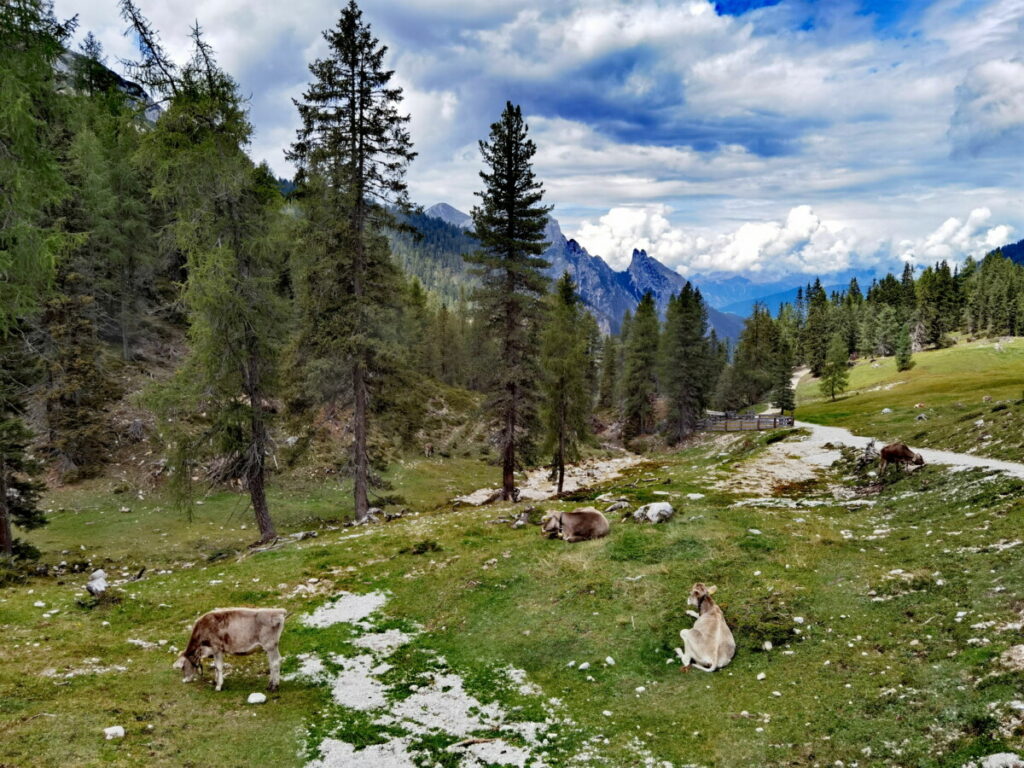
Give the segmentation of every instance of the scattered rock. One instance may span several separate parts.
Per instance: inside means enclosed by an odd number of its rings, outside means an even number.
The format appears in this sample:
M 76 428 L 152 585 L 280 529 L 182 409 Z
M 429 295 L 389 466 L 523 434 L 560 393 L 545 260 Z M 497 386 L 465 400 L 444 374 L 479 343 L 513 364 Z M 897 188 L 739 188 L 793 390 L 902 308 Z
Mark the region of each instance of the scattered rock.
M 676 511 L 669 502 L 655 502 L 639 507 L 633 514 L 633 520 L 640 522 L 662 523 L 672 518 Z
M 118 725 L 105 728 L 103 732 L 106 740 L 122 739 L 125 735 L 125 730 L 123 726 Z
M 606 508 L 604 513 L 607 515 L 617 512 L 621 510 L 628 509 L 629 505 L 627 501 L 623 500 L 617 500 Z
M 249 695 L 247 699 L 247 704 L 262 704 L 267 701 L 267 697 L 264 693 L 258 692 L 254 692 Z
M 1006 667 L 1015 671 L 1024 671 L 1024 645 L 1017 645 L 1011 647 L 1002 653 L 1000 657 L 1000 662 Z
M 1024 768 L 1024 761 L 1015 753 L 1010 753 L 1006 752 L 993 754 L 964 764 L 963 768 Z
M 881 413 L 884 414 L 890 414 L 892 413 L 892 409 L 887 407 L 882 409 Z
M 920 421 L 925 421 L 928 419 L 927 415 L 922 413 L 923 414 L 919 414 L 915 417 L 915 421 L 922 422 Z
M 103 569 L 98 569 L 91 574 L 89 581 L 86 586 L 86 590 L 95 597 L 98 597 L 105 592 L 108 586 L 107 575 Z

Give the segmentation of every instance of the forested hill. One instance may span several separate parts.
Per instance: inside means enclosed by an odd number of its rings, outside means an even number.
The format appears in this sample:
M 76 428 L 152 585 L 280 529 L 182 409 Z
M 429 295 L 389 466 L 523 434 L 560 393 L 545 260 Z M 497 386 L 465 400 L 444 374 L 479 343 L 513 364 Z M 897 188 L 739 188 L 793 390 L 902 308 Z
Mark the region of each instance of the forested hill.
M 1020 265 L 1024 265 L 1024 239 L 1017 242 L 1003 246 L 994 252 Z
M 545 271 L 554 281 L 567 270 L 577 285 L 581 297 L 604 332 L 618 332 L 625 312 L 634 312 L 644 293 L 651 292 L 659 312 L 663 317 L 670 297 L 679 293 L 687 280 L 643 251 L 635 250 L 629 269 L 620 272 L 613 269 L 599 256 L 592 256 L 577 242 L 564 236 L 557 221 L 550 218 L 544 236 L 550 244 L 543 256 L 552 265 Z M 407 222 L 421 234 L 418 238 L 406 232 L 392 235 L 392 250 L 403 269 L 420 280 L 424 286 L 450 304 L 458 301 L 467 288 L 476 284 L 464 265 L 462 256 L 475 248 L 475 241 L 467 232 L 467 215 L 448 205 L 440 202 L 420 214 L 409 216 Z M 716 310 L 707 306 L 709 324 L 719 338 L 737 339 L 744 321 L 738 316 Z

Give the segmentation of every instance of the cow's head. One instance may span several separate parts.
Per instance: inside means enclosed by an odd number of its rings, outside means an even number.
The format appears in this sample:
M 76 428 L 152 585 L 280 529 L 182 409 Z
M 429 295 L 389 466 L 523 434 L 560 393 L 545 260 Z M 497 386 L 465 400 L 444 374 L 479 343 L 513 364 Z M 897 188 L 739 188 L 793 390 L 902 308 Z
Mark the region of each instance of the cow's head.
M 688 604 L 698 608 L 703 601 L 707 599 L 717 591 L 717 587 L 713 585 L 709 587 L 702 583 L 698 582 L 693 585 L 690 595 L 688 599 Z
M 924 465 L 924 460 L 923 456 L 919 453 L 915 452 L 913 460 L 912 460 L 914 465 Z
M 183 682 L 189 683 L 195 678 L 197 674 L 202 675 L 203 671 L 202 662 L 203 653 L 201 652 L 191 655 L 183 651 L 172 665 L 172 668 L 182 670 L 183 676 Z
M 547 513 L 541 520 L 541 529 L 542 535 L 548 538 L 556 538 L 560 535 L 562 526 L 561 523 L 561 516 L 553 513 Z

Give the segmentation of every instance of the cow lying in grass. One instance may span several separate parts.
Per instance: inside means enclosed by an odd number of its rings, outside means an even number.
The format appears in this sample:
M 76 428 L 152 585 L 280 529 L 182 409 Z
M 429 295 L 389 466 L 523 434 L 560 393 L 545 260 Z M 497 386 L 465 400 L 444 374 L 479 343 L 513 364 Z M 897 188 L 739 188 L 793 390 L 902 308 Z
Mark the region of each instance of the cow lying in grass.
M 572 511 L 559 513 L 549 513 L 541 519 L 542 534 L 549 538 L 561 538 L 565 541 L 571 543 L 604 537 L 608 534 L 610 526 L 604 515 L 594 507 L 584 507 Z
M 221 691 L 223 683 L 223 657 L 225 653 L 236 655 L 247 655 L 261 648 L 267 653 L 270 671 L 269 691 L 276 691 L 279 685 L 281 656 L 279 650 L 279 643 L 287 610 L 271 608 L 226 608 L 207 612 L 195 622 L 186 650 L 180 654 L 173 667 L 183 670 L 183 682 L 191 682 L 197 671 L 202 675 L 202 659 L 213 657 L 217 675 L 216 690 Z
M 695 583 L 687 603 L 696 607 L 696 611 L 687 612 L 697 620 L 692 628 L 681 630 L 680 635 L 684 645 L 683 649 L 677 648 L 675 650 L 685 668 L 689 668 L 691 664 L 701 671 L 711 672 L 726 666 L 735 654 L 735 641 L 720 608 L 710 597 L 717 591 L 715 586 L 707 587 L 702 583 Z
M 911 464 L 920 466 L 925 463 L 921 454 L 915 452 L 902 442 L 895 442 L 883 447 L 880 452 L 879 476 L 883 474 L 890 463 L 894 464 L 903 465 Z

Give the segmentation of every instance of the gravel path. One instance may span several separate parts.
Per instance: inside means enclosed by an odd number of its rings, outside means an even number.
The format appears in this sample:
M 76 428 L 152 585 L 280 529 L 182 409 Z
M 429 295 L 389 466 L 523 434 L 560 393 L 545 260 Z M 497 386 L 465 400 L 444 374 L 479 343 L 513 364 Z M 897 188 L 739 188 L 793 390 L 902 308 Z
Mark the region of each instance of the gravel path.
M 855 435 L 845 428 L 818 425 L 812 423 L 797 421 L 794 426 L 807 429 L 811 432 L 811 437 L 801 443 L 802 447 L 801 453 L 804 460 L 815 465 L 828 466 L 839 457 L 839 451 L 824 449 L 826 443 L 841 444 L 859 448 L 865 447 L 873 438 Z M 1005 461 L 967 454 L 924 448 L 913 448 L 921 453 L 926 462 L 962 468 L 979 468 L 1003 471 L 1013 476 L 1024 478 L 1024 463 Z M 876 440 L 876 447 L 880 448 L 883 444 Z

